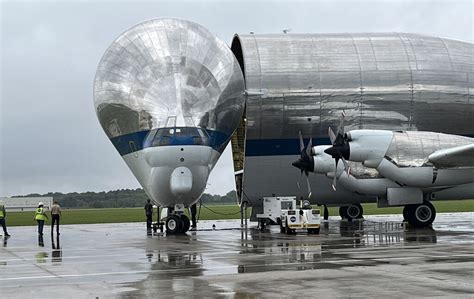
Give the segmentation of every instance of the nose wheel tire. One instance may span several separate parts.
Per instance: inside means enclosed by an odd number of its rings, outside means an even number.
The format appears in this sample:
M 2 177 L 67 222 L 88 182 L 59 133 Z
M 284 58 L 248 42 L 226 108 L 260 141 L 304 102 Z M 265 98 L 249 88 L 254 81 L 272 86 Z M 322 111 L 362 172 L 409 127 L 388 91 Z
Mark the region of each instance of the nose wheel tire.
M 421 227 L 419 228 L 430 226 L 433 222 L 436 216 L 436 211 L 433 205 L 429 201 L 425 201 L 421 204 L 413 205 L 406 206 L 404 210 L 404 214 L 406 214 L 407 218 L 409 224 L 415 227 Z
M 178 215 L 174 214 L 169 216 L 168 217 L 166 221 L 166 230 L 167 234 L 176 234 L 185 233 L 189 230 L 190 226 L 190 222 L 189 218 L 185 215 L 184 214 Z
M 183 215 L 185 214 L 181 215 L 181 219 L 182 223 L 181 233 L 187 233 L 185 232 L 189 231 L 190 226 L 190 222 L 189 218 L 185 215 Z
M 171 215 L 167 217 L 166 222 L 166 232 L 169 234 L 175 234 L 180 233 L 183 225 L 181 218 L 177 215 Z

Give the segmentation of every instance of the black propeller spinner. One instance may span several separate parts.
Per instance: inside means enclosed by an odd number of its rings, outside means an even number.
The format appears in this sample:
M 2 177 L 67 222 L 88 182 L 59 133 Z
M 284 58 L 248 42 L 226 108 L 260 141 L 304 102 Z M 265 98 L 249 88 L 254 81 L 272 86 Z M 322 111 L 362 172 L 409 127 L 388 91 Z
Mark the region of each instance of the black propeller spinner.
M 337 167 L 339 160 L 343 161 L 345 171 L 349 174 L 350 172 L 350 168 L 346 160 L 349 159 L 350 154 L 350 150 L 349 141 L 344 131 L 345 113 L 343 110 L 341 117 L 339 126 L 336 135 L 333 131 L 329 126 L 328 132 L 331 142 L 332 146 L 323 151 L 330 156 L 335 159 L 335 168 L 333 181 L 332 186 L 334 190 L 336 190 L 337 172 Z
M 308 177 L 309 173 L 314 171 L 314 161 L 311 155 L 312 143 L 312 139 L 310 139 L 305 149 L 304 142 L 302 137 L 301 132 L 299 132 L 300 150 L 300 158 L 296 161 L 292 163 L 293 166 L 301 170 L 301 177 L 304 171 L 304 173 L 305 173 L 308 191 L 308 199 L 311 195 L 311 189 Z

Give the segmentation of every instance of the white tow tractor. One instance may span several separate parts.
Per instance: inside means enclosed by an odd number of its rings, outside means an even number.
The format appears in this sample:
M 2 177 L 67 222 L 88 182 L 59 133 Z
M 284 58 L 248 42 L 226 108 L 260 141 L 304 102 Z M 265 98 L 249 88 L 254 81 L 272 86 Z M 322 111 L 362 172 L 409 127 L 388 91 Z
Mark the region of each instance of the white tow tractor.
M 296 197 L 263 197 L 263 213 L 256 215 L 259 220 L 260 229 L 264 229 L 265 225 L 270 224 L 279 224 L 281 233 L 294 234 L 297 230 L 302 230 L 306 229 L 309 234 L 319 234 L 321 221 L 320 218 L 320 209 L 312 209 L 308 201 L 301 201 L 300 206 L 297 206 Z

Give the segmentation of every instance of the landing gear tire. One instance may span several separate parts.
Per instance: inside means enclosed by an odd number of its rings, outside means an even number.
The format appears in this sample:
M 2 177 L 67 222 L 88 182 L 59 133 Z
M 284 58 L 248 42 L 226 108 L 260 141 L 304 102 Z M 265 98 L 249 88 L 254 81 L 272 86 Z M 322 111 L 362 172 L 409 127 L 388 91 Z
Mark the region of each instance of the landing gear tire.
M 361 205 L 359 204 L 352 204 L 354 205 L 347 206 L 346 209 L 346 217 L 351 220 L 354 219 L 359 219 L 363 218 L 363 209 Z
M 346 219 L 347 217 L 347 206 L 342 206 L 340 207 L 339 208 L 339 214 L 342 219 Z
M 187 233 L 185 232 L 189 231 L 190 226 L 190 222 L 189 218 L 185 215 L 183 215 L 185 214 L 181 215 L 181 219 L 182 223 L 181 231 L 179 232 L 183 233 Z
M 409 210 L 412 208 L 411 205 L 408 205 L 404 207 L 403 212 L 403 218 L 405 222 L 408 222 L 409 216 L 408 217 L 409 213 Z
M 431 226 L 436 216 L 436 211 L 433 205 L 429 201 L 425 201 L 421 204 L 406 206 L 407 219 L 409 224 L 415 227 L 421 228 Z
M 175 234 L 180 233 L 182 228 L 182 223 L 183 225 L 181 218 L 177 215 L 171 215 L 167 217 L 166 222 L 166 230 L 167 234 Z

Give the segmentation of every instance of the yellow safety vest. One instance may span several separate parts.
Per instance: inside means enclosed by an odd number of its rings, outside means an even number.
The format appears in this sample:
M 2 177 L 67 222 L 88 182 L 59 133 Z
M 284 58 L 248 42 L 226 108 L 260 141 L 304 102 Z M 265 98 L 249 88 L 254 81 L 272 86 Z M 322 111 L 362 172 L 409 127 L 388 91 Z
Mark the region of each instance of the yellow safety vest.
M 46 220 L 46 216 L 45 216 L 43 208 L 38 208 L 36 209 L 35 220 L 41 220 L 45 221 Z
M 0 218 L 4 218 L 5 216 L 4 211 L 3 213 L 4 207 L 3 205 L 0 205 Z

